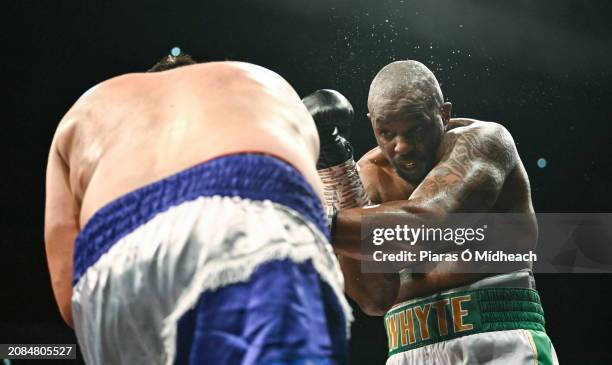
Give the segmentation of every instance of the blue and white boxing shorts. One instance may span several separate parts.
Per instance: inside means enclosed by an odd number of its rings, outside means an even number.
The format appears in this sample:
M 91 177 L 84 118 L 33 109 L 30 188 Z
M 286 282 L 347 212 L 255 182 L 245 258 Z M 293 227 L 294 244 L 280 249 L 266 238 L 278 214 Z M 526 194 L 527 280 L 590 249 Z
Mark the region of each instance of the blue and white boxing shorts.
M 99 210 L 90 220 L 76 239 L 72 304 L 75 329 L 84 358 L 88 364 L 144 364 L 337 365 L 346 363 L 348 326 L 352 318 L 350 308 L 343 295 L 343 281 L 339 266 L 326 236 L 328 231 L 320 200 L 306 180 L 293 167 L 278 159 L 260 154 L 241 154 L 216 158 L 122 196 Z

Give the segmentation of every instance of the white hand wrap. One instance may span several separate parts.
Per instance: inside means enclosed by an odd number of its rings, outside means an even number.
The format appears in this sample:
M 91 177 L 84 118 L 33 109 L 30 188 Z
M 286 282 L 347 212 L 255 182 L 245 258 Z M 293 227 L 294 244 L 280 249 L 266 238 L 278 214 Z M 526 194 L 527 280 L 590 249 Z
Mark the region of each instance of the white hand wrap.
M 342 163 L 342 164 L 319 170 L 318 173 L 324 185 L 324 193 L 325 205 L 328 207 L 334 207 L 339 210 L 356 207 L 362 207 L 370 204 L 369 200 L 359 176 L 357 166 L 353 158 Z

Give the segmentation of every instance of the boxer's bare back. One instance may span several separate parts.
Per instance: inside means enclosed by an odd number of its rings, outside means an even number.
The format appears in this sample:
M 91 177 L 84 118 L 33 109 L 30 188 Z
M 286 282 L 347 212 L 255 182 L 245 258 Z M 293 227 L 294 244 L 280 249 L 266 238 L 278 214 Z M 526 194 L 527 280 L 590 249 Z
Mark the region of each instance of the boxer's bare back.
M 264 153 L 281 158 L 299 170 L 320 196 L 322 191 L 315 167 L 319 149 L 318 136 L 312 118 L 291 86 L 277 74 L 258 66 L 235 62 L 216 62 L 183 67 L 159 73 L 128 74 L 104 82 L 85 93 L 68 112 L 58 126 L 50 151 L 47 172 L 45 227 L 46 249 L 54 292 L 64 319 L 71 324 L 70 301 L 72 286 L 72 259 L 74 240 L 80 230 L 97 210 L 122 195 L 197 164 L 222 155 L 244 152 Z

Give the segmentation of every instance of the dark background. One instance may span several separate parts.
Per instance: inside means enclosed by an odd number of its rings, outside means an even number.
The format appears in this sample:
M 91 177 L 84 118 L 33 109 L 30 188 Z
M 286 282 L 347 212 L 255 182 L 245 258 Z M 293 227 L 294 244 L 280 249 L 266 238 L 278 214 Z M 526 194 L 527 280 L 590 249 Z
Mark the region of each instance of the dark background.
M 80 94 L 97 83 L 119 74 L 144 71 L 177 45 L 199 60 L 240 60 L 259 64 L 280 73 L 303 96 L 319 88 L 334 88 L 351 99 L 357 116 L 352 132 L 357 158 L 375 145 L 365 114 L 368 85 L 379 68 L 396 59 L 416 59 L 428 65 L 438 77 L 446 100 L 453 102 L 453 115 L 500 122 L 511 131 L 531 180 L 534 204 L 538 212 L 609 212 L 612 198 L 608 191 L 612 177 L 610 98 L 612 89 L 612 26 L 610 1 L 407 1 L 301 1 L 176 2 L 5 1 L 2 26 L 3 123 L 2 128 L 3 165 L 1 183 L 0 258 L 0 343 L 75 343 L 72 333 L 62 323 L 53 300 L 44 254 L 43 231 L 44 187 L 46 156 L 57 123 Z M 537 281 L 547 315 L 547 327 L 562 364 L 610 363 L 612 317 L 608 302 L 612 275 L 537 275 Z M 357 311 L 353 332 L 351 356 L 354 364 L 384 364 L 386 345 L 381 318 L 369 318 Z M 546 168 L 537 168 L 539 157 L 548 160 Z

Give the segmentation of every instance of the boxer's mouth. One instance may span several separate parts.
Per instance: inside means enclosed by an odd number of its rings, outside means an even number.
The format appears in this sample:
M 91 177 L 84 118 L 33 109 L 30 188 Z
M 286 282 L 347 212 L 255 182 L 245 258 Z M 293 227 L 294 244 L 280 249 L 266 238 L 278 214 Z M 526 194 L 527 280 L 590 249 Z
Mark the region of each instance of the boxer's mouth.
M 407 161 L 402 161 L 401 164 L 402 167 L 408 170 L 412 169 L 416 167 L 416 162 L 414 161 L 410 161 L 411 160 Z

